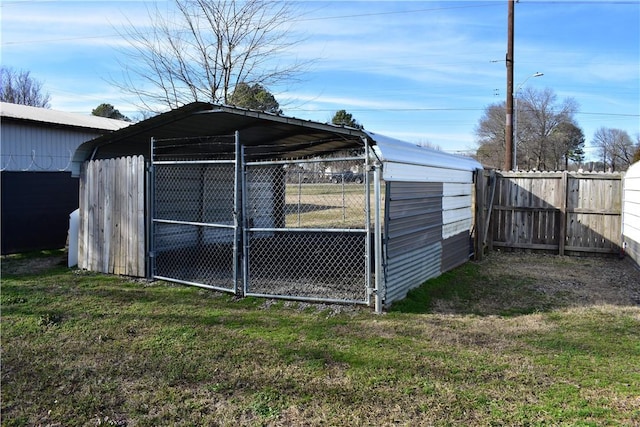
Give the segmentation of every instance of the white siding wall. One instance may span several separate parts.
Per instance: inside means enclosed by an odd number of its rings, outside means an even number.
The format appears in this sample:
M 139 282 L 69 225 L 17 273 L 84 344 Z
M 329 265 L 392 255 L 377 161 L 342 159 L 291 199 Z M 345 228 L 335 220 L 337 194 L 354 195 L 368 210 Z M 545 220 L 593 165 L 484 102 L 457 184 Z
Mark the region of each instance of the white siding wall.
M 626 247 L 625 252 L 634 259 L 640 265 L 640 162 L 636 162 L 628 170 L 624 178 L 623 209 L 623 239 Z
M 442 238 L 445 239 L 464 232 L 470 232 L 472 225 L 472 192 L 473 188 L 471 183 L 443 183 L 443 231 Z
M 61 129 L 52 127 L 37 126 L 3 120 L 0 129 L 0 170 L 5 171 L 63 171 L 70 170 L 71 164 L 71 157 L 79 145 L 100 135 L 97 131 Z
M 384 163 L 383 172 L 383 179 L 387 181 L 422 182 L 470 183 L 473 182 L 473 172 L 469 171 L 453 169 L 449 169 L 445 167 L 436 167 L 403 163 L 397 162 L 389 161 Z

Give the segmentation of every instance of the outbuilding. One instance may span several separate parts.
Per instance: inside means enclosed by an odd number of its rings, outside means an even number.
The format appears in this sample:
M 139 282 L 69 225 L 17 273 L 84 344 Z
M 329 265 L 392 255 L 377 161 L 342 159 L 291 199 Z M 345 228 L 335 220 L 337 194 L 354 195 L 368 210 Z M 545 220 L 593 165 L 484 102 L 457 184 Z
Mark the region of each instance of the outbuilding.
M 1 237 L 1 253 L 5 254 L 46 249 L 59 249 L 65 246 L 70 213 L 78 208 L 78 179 L 71 176 L 70 170 L 73 154 L 80 144 L 97 137 L 128 126 L 128 122 L 106 118 L 11 103 L 0 102 L 0 125 Z
M 467 261 L 473 252 L 472 240 L 474 179 L 481 165 L 473 159 L 451 155 L 366 131 L 225 106 L 193 103 L 83 144 L 75 153 L 73 169 L 81 178 L 79 248 L 79 268 L 108 272 L 121 259 L 144 258 L 144 276 L 244 295 L 312 301 L 374 304 L 377 311 L 405 297 L 410 289 Z M 134 156 L 145 168 L 125 162 L 121 172 L 111 158 Z M 126 223 L 138 212 L 141 220 L 132 236 Z M 137 254 L 121 256 L 125 245 Z M 109 202 L 102 206 L 105 193 Z

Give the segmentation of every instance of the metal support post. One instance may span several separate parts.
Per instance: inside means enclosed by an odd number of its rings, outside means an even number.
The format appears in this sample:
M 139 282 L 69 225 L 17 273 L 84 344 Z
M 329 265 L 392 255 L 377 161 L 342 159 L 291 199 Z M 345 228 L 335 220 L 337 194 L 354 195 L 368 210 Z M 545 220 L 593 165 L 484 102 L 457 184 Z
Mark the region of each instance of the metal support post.
M 382 304 L 383 281 L 382 254 L 382 225 L 380 216 L 381 210 L 381 200 L 380 178 L 381 166 L 378 162 L 374 167 L 374 191 L 375 205 L 374 224 L 375 232 L 374 230 L 375 274 L 375 311 L 377 314 L 381 314 L 383 309 Z

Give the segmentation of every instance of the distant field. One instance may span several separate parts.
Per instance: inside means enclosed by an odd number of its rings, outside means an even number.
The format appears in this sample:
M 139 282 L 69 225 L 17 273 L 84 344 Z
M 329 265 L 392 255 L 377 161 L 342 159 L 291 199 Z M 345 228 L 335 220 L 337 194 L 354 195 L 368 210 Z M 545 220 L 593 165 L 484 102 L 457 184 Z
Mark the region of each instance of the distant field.
M 370 308 L 334 305 L 317 305 L 251 298 L 241 299 L 198 288 L 95 274 L 66 268 L 59 253 L 2 257 L 2 316 L 2 426 L 157 426 L 161 425 L 248 426 L 480 426 L 503 425 L 629 426 L 640 424 L 640 306 L 635 302 L 639 272 L 616 260 L 493 254 L 481 263 L 470 263 L 427 283 L 383 315 L 374 315 Z
M 344 228 L 366 228 L 365 189 L 364 184 L 348 183 L 343 184 L 323 183 L 308 183 L 303 184 L 287 184 L 286 193 L 286 227 L 295 227 Z M 372 197 L 373 204 L 373 191 L 371 191 Z

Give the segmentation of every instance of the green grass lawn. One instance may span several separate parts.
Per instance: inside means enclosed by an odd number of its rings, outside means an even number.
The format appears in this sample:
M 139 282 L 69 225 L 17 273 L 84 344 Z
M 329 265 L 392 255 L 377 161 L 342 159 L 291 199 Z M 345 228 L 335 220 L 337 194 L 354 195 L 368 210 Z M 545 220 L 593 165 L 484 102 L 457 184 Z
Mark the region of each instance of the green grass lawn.
M 386 314 L 376 315 L 367 308 L 347 308 L 247 298 L 241 299 L 210 291 L 160 282 L 151 283 L 78 271 L 57 264 L 41 267 L 48 258 L 19 256 L 2 259 L 2 426 L 164 425 L 248 426 L 277 425 L 408 425 L 481 425 L 552 425 L 591 426 L 640 424 L 640 307 L 607 305 L 561 308 L 533 302 L 500 312 L 482 313 L 482 305 L 471 303 L 479 285 L 487 299 L 503 295 L 517 296 L 519 282 L 513 277 L 488 280 L 482 264 L 470 263 L 420 288 Z M 443 299 L 475 308 L 444 315 L 430 312 L 430 306 Z

